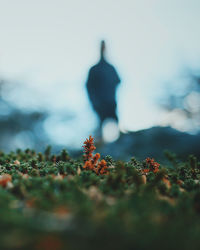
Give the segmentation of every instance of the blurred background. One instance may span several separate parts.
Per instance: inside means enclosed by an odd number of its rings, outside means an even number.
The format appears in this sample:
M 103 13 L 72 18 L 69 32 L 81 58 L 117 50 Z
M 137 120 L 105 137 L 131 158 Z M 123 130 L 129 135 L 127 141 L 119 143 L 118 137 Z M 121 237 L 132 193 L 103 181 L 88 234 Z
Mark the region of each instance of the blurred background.
M 116 141 L 99 146 L 102 153 L 125 159 L 134 155 L 140 158 L 147 156 L 162 158 L 163 150 L 168 149 L 182 156 L 189 153 L 200 154 L 200 33 L 199 25 L 200 21 L 200 0 L 103 0 L 99 1 L 85 0 L 40 0 L 28 1 L 24 0 L 12 1 L 0 0 L 0 149 L 6 151 L 18 149 L 33 148 L 41 152 L 49 143 L 55 152 L 64 147 L 74 152 L 81 150 L 82 143 L 88 135 L 93 134 L 98 124 L 98 118 L 91 105 L 87 95 L 86 84 L 89 68 L 99 61 L 99 43 L 103 38 L 107 44 L 106 58 L 116 69 L 121 79 L 121 83 L 117 90 L 117 111 L 121 133 Z

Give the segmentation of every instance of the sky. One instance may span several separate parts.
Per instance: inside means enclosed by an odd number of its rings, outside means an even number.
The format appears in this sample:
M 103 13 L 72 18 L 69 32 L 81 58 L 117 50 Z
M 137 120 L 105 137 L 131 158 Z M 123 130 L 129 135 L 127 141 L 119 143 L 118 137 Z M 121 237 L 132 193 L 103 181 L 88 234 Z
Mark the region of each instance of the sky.
M 18 107 L 26 109 L 40 109 L 50 111 L 51 115 L 44 125 L 46 130 L 52 139 L 61 144 L 70 144 L 77 136 L 78 142 L 95 128 L 97 121 L 97 117 L 93 112 L 87 97 L 85 85 L 89 68 L 99 60 L 99 45 L 101 38 L 107 42 L 107 60 L 116 67 L 122 81 L 117 93 L 118 99 L 118 111 L 121 128 L 125 130 L 139 130 L 160 124 L 161 111 L 156 102 L 157 97 L 163 93 L 163 89 L 167 81 L 178 78 L 186 68 L 198 68 L 200 64 L 200 31 L 199 27 L 200 19 L 200 0 L 194 0 L 73 0 L 0 0 L 0 76 L 13 82 L 15 91 L 3 97 L 11 101 Z

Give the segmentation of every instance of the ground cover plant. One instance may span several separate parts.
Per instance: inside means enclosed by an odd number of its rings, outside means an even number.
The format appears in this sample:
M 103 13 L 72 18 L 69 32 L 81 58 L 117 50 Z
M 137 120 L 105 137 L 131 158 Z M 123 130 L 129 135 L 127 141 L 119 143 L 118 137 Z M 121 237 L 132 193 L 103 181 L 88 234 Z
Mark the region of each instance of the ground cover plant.
M 195 156 L 190 155 L 185 163 L 180 161 L 172 154 L 166 151 L 166 156 L 169 160 L 169 165 L 163 165 L 148 157 L 143 161 L 139 161 L 133 157 L 128 162 L 116 161 L 110 156 L 102 157 L 99 153 L 95 153 L 94 139 L 90 136 L 83 144 L 83 157 L 79 159 L 72 159 L 64 149 L 59 155 L 52 155 L 50 146 L 42 154 L 28 149 L 24 151 L 19 150 L 7 154 L 0 152 L 0 249 L 41 249 L 45 250 L 76 249 L 180 249 L 200 249 L 200 165 Z

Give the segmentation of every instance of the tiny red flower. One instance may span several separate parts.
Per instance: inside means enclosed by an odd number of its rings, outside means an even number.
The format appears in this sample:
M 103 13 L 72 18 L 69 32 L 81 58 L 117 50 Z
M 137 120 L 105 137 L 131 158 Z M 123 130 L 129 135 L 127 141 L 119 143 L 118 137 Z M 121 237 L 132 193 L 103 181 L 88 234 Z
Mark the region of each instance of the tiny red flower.
M 0 184 L 2 187 L 6 187 L 8 182 L 11 182 L 12 180 L 12 176 L 9 174 L 2 174 L 4 175 L 0 175 Z
M 156 162 L 155 161 L 152 157 L 152 159 L 148 157 L 147 159 L 146 157 L 146 164 L 148 165 L 148 169 L 146 170 L 146 174 L 147 172 L 152 171 L 150 172 L 156 173 L 160 170 L 159 169 L 160 164 Z M 150 170 L 148 171 L 147 170 L 148 170 Z
M 101 154 L 97 153 L 93 156 L 93 152 L 96 148 L 94 145 L 94 139 L 90 136 L 88 137 L 90 138 L 85 140 L 83 148 L 84 148 L 84 155 L 83 155 L 85 163 L 83 167 L 86 170 L 90 170 L 94 171 L 97 175 L 102 174 L 108 174 L 108 170 L 107 163 L 105 160 L 101 160 L 99 163 L 100 155 Z

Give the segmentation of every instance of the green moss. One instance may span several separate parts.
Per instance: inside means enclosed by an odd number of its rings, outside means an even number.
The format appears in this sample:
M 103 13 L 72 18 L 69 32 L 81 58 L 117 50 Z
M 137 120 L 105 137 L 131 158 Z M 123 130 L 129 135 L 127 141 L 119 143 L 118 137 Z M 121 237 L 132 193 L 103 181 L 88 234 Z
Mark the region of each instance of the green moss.
M 194 156 L 189 156 L 188 162 L 181 162 L 176 159 L 175 155 L 167 153 L 167 157 L 173 163 L 169 167 L 160 165 L 158 173 L 148 172 L 145 178 L 143 171 L 147 166 L 145 161 L 141 162 L 133 158 L 128 162 L 114 161 L 111 156 L 104 157 L 109 166 L 108 175 L 97 175 L 92 171 L 83 169 L 83 160 L 72 159 L 65 149 L 57 156 L 51 154 L 51 150 L 49 146 L 44 153 L 37 154 L 29 149 L 24 151 L 20 150 L 6 154 L 0 151 L 0 175 L 8 174 L 12 176 L 12 182 L 4 186 L 0 185 L 0 249 L 50 249 L 55 244 L 54 249 L 153 249 L 180 249 L 185 250 L 192 249 L 197 250 L 200 246 L 200 177 L 200 164 Z

